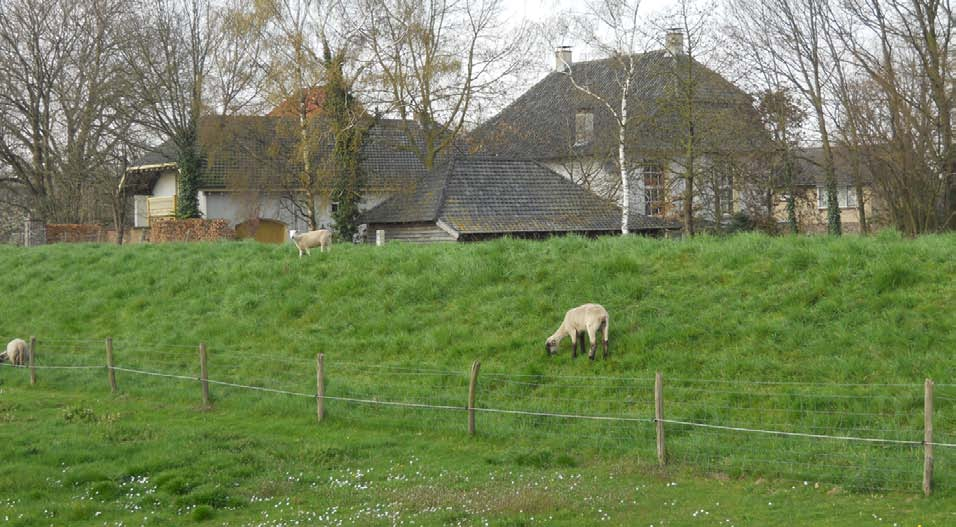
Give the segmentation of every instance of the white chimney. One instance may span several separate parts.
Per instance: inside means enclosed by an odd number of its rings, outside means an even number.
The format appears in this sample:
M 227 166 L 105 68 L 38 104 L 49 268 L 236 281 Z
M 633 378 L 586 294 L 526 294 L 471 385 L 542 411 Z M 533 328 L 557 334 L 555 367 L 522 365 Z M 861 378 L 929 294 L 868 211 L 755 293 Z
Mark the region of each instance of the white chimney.
M 667 30 L 665 38 L 665 48 L 668 53 L 672 55 L 680 55 L 684 53 L 684 36 L 681 28 L 672 28 Z
M 564 73 L 569 72 L 572 62 L 572 50 L 571 46 L 557 46 L 555 54 L 555 71 Z

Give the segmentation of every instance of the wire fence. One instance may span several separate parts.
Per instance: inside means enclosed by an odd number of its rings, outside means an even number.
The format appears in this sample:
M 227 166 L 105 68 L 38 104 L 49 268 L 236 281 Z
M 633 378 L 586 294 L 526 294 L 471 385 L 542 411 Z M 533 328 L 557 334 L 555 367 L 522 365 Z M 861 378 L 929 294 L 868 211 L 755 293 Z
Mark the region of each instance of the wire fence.
M 186 401 L 196 397 L 187 385 L 199 382 L 217 403 L 258 393 L 262 404 L 272 404 L 277 396 L 302 402 L 287 408 L 292 415 L 310 408 L 334 420 L 459 434 L 470 417 L 480 436 L 523 445 L 568 446 L 628 456 L 639 464 L 688 467 L 718 478 L 761 477 L 803 485 L 825 485 L 857 492 L 917 491 L 929 481 L 937 493 L 956 490 L 956 472 L 947 470 L 956 450 L 956 384 L 894 383 L 832 383 L 754 380 L 667 378 L 657 390 L 654 378 L 510 373 L 487 368 L 469 370 L 411 364 L 373 364 L 334 360 L 324 361 L 294 357 L 266 357 L 242 350 L 214 353 L 207 372 L 193 346 L 114 341 L 108 358 L 104 361 L 104 341 L 87 339 L 43 339 L 35 342 L 24 365 L 0 364 L 28 371 L 45 383 L 69 382 L 79 376 L 118 376 L 122 391 L 140 391 L 149 397 L 161 388 L 164 395 Z M 182 383 L 181 389 L 169 390 L 171 382 Z

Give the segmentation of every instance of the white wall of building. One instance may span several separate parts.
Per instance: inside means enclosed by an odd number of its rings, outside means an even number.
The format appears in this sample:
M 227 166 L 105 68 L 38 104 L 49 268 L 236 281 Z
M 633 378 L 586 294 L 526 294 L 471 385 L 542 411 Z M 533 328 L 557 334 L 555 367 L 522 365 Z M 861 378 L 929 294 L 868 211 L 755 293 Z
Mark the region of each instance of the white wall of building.
M 233 226 L 255 217 L 280 221 L 291 229 L 305 231 L 310 228 L 304 219 L 295 217 L 293 204 L 280 193 L 267 193 L 252 195 L 246 193 L 219 191 L 201 191 L 200 207 L 203 217 L 211 219 L 225 219 Z M 320 227 L 331 227 L 334 223 L 332 217 L 331 204 L 320 198 L 315 201 L 319 214 L 318 222 Z M 391 195 L 386 193 L 369 193 L 364 196 L 360 204 L 360 210 L 367 210 L 381 203 Z
M 157 197 L 160 196 L 174 196 L 177 194 L 176 175 L 175 171 L 162 172 L 154 186 L 152 195 Z
M 199 210 L 203 217 L 209 219 L 226 219 L 233 228 L 238 224 L 253 218 L 272 219 L 284 223 L 291 229 L 305 231 L 309 229 L 308 222 L 294 216 L 292 203 L 280 193 L 251 193 L 216 190 L 203 190 L 198 193 Z M 145 197 L 177 196 L 176 171 L 163 172 L 153 187 L 151 196 L 141 196 L 142 203 L 136 201 L 134 205 L 134 216 L 138 214 L 145 215 Z M 319 212 L 318 222 L 320 227 L 329 227 L 333 226 L 331 203 L 321 198 L 316 198 L 316 205 Z M 379 205 L 393 194 L 384 192 L 370 192 L 365 194 L 359 204 L 360 210 L 364 211 Z

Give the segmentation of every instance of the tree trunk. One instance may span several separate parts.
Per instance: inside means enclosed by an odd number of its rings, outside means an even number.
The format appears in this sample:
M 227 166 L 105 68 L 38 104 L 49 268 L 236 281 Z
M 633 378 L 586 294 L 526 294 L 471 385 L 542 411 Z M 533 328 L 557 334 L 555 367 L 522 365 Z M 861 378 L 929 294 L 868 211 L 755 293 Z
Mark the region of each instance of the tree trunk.
M 618 151 L 619 163 L 621 178 L 622 200 L 622 220 L 621 229 L 622 235 L 629 235 L 630 204 L 630 187 L 628 165 L 625 146 L 626 138 L 625 134 L 628 120 L 627 95 L 629 92 L 629 87 L 631 76 L 629 71 L 622 91 L 621 104 L 621 110 L 619 126 Z
M 837 185 L 834 167 L 834 163 L 832 150 L 828 135 L 822 103 L 818 101 L 815 107 L 824 155 L 824 163 L 825 181 L 828 204 L 827 205 L 827 219 L 828 233 L 839 237 L 842 233 L 840 210 L 838 199 Z

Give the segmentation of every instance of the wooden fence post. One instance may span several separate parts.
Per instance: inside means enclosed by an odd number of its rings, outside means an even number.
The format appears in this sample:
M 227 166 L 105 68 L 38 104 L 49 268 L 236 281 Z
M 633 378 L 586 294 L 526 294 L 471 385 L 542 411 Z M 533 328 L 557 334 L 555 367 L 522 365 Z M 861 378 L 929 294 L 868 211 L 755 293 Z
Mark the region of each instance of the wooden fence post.
M 664 429 L 663 397 L 662 376 L 661 372 L 656 372 L 655 379 L 654 397 L 655 401 L 655 416 L 657 443 L 657 450 L 658 462 L 661 467 L 665 466 L 666 460 L 666 455 Z
M 200 343 L 199 347 L 201 375 L 200 377 L 202 390 L 202 398 L 203 408 L 206 409 L 210 408 L 208 381 L 207 358 L 206 343 Z
M 325 397 L 324 364 L 324 353 L 319 353 L 316 358 L 316 362 L 317 402 L 317 421 L 320 422 L 323 420 L 325 413 L 324 403 Z
M 932 492 L 933 464 L 933 425 L 932 421 L 933 417 L 933 392 L 934 384 L 931 379 L 926 379 L 924 387 L 924 457 L 923 490 L 925 496 L 930 496 Z
M 475 423 L 475 404 L 477 379 L 480 367 L 480 361 L 475 360 L 472 367 L 470 379 L 468 399 L 468 431 L 469 435 L 475 435 L 476 430 Z
M 30 384 L 35 386 L 36 382 L 35 357 L 36 353 L 36 340 L 35 336 L 31 336 L 29 344 L 29 353 L 28 362 L 30 370 Z
M 117 387 L 114 370 L 112 337 L 106 337 L 106 352 L 108 375 L 109 384 L 110 384 L 111 393 L 115 394 L 117 391 Z

